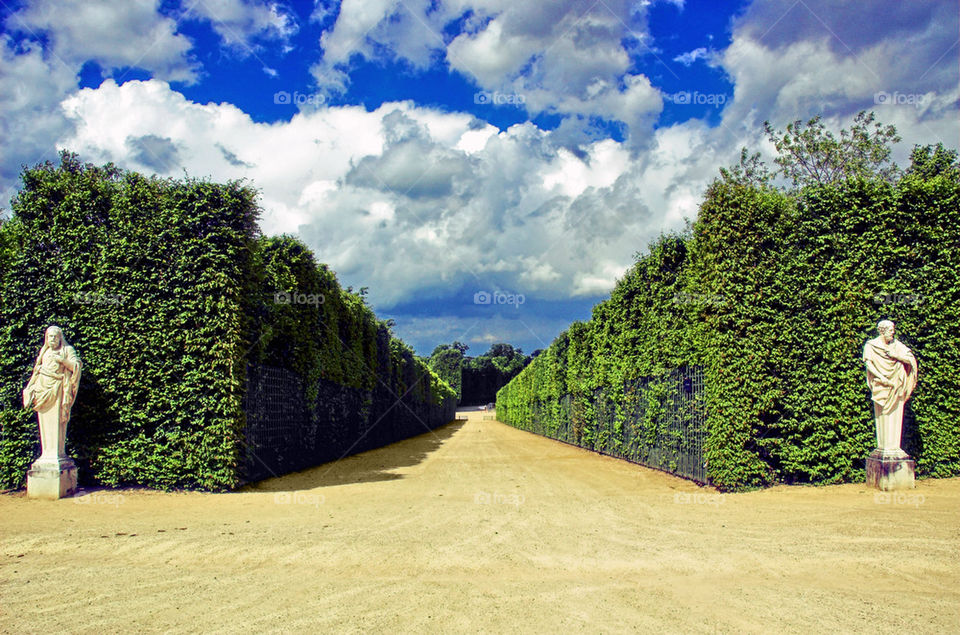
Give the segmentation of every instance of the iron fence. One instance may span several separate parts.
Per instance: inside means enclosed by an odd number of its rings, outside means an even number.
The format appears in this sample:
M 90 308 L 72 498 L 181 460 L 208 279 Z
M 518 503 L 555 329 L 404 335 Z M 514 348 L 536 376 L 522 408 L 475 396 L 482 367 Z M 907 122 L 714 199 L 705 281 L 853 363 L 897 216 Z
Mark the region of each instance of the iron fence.
M 702 483 L 708 482 L 703 449 L 706 433 L 705 423 L 706 417 L 703 368 L 698 366 L 675 369 L 663 375 L 640 378 L 626 382 L 617 394 L 608 388 L 601 388 L 588 395 L 565 395 L 555 403 L 532 402 L 527 430 L 575 445 L 665 471 Z

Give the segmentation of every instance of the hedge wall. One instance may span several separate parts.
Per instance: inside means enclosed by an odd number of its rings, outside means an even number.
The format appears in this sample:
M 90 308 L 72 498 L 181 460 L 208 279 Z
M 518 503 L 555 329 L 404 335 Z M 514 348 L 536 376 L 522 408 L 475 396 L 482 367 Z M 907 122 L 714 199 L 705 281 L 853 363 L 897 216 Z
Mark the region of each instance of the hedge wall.
M 628 419 L 622 390 L 638 377 L 659 377 L 668 369 L 701 364 L 705 371 L 707 420 L 704 455 L 710 482 L 726 490 L 782 482 L 836 483 L 863 479 L 864 458 L 875 446 L 873 416 L 860 353 L 865 340 L 876 336 L 876 322 L 892 318 L 903 341 L 914 351 L 920 366 L 920 383 L 907 407 L 903 448 L 915 457 L 920 476 L 960 475 L 960 332 L 960 180 L 954 170 L 926 176 L 913 169 L 896 183 L 862 178 L 790 192 L 723 180 L 710 187 L 697 220 L 687 232 L 661 237 L 616 286 L 610 299 L 598 304 L 589 323 L 575 323 L 497 395 L 498 419 L 526 430 L 534 426 L 533 410 L 558 418 L 562 396 L 571 394 L 579 444 L 589 447 L 604 422 L 592 410 L 591 392 L 601 388 L 617 402 L 615 429 L 622 435 L 623 425 L 652 426 Z
M 259 212 L 254 191 L 238 183 L 218 184 L 195 180 L 173 181 L 80 163 L 75 155 L 63 153 L 59 167 L 48 163 L 23 172 L 21 189 L 12 202 L 13 217 L 0 227 L 0 469 L 0 487 L 22 487 L 28 465 L 39 451 L 36 415 L 22 408 L 21 396 L 47 324 L 59 324 L 85 364 L 68 434 L 68 452 L 79 462 L 81 483 L 223 490 L 241 483 L 246 459 L 244 399 L 248 364 L 271 364 L 291 369 L 304 378 L 305 398 L 316 397 L 319 378 L 348 387 L 369 389 L 377 384 L 377 373 L 397 378 L 396 389 L 410 390 L 410 397 L 439 408 L 451 391 L 410 356 L 401 342 L 391 340 L 360 298 L 341 290 L 332 272 L 315 262 L 304 246 L 289 238 L 260 238 L 256 223 Z
M 250 337 L 254 344 L 248 359 L 254 380 L 246 397 L 248 451 L 242 474 L 251 480 L 303 468 L 406 438 L 451 421 L 455 417 L 456 394 L 401 341 L 391 336 L 387 323 L 378 320 L 359 295 L 343 291 L 328 266 L 317 263 L 308 248 L 292 236 L 261 238 L 256 251 L 260 288 L 267 290 L 253 299 L 255 319 Z M 276 373 L 285 368 L 289 385 L 274 390 L 272 397 L 259 379 Z M 283 413 L 264 411 L 263 402 L 286 402 Z

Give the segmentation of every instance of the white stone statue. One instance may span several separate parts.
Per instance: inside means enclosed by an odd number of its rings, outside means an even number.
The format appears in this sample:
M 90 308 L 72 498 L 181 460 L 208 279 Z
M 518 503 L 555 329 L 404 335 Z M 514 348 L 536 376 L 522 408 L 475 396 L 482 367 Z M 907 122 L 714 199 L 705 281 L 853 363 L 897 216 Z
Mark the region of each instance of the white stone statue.
M 863 349 L 863 358 L 866 368 L 867 383 L 871 390 L 876 424 L 877 448 L 889 456 L 906 456 L 900 447 L 904 406 L 916 387 L 918 370 L 917 360 L 908 347 L 895 338 L 895 326 L 892 321 L 884 320 L 878 323 L 879 336 L 866 342 Z
M 72 459 L 65 452 L 66 431 L 72 406 L 76 398 L 81 372 L 81 360 L 74 349 L 65 339 L 59 326 L 51 326 L 46 329 L 44 343 L 36 359 L 30 380 L 23 392 L 23 403 L 25 408 L 32 408 L 38 415 L 42 449 L 41 455 L 33 464 L 28 474 L 28 496 L 47 498 L 58 498 L 72 494 L 76 489 L 76 467 Z

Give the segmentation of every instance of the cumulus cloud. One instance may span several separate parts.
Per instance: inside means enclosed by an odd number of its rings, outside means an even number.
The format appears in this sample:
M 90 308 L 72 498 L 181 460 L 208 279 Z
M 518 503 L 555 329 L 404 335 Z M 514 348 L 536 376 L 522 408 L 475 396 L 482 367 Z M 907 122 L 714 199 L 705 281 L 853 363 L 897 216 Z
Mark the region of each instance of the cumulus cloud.
M 177 147 L 170 139 L 151 134 L 135 137 L 131 136 L 126 139 L 125 144 L 130 152 L 130 159 L 151 172 L 159 172 L 163 173 L 170 172 L 180 164 Z
M 188 12 L 189 16 L 207 20 L 213 29 L 226 45 L 234 49 L 242 55 L 250 54 L 263 41 L 274 41 L 287 42 L 299 29 L 295 17 L 286 9 L 274 2 L 263 2 L 256 0 L 203 0 L 190 6 Z M 277 72 L 272 69 L 264 69 L 269 74 Z
M 320 42 L 323 57 L 311 70 L 320 85 L 327 89 L 342 92 L 350 79 L 346 70 L 352 56 L 357 55 L 373 60 L 382 58 L 404 60 L 416 68 L 424 69 L 430 65 L 438 50 L 444 47 L 442 29 L 456 10 L 443 3 L 433 4 L 428 0 L 342 0 L 334 27 L 323 32 Z M 328 9 L 318 7 L 313 16 L 314 21 L 322 21 L 329 17 Z
M 418 318 L 417 327 L 433 341 L 531 341 L 531 331 L 547 343 L 570 320 L 536 313 L 537 303 L 603 296 L 659 231 L 679 228 L 695 217 L 704 189 L 720 167 L 734 162 L 741 146 L 764 148 L 762 121 L 769 119 L 777 126 L 823 113 L 828 127 L 844 127 L 859 109 L 873 109 L 883 122 L 895 124 L 905 141 L 897 151 L 900 162 L 914 143 L 958 144 L 955 15 L 936 2 L 891 10 L 892 20 L 870 22 L 861 34 L 849 30 L 847 10 L 820 1 L 754 3 L 732 23 L 732 43 L 723 50 L 694 49 L 677 57 L 680 64 L 708 58 L 735 86 L 717 126 L 698 119 L 656 128 L 655 119 L 663 106 L 658 88 L 635 67 L 636 48 L 645 42 L 645 3 L 448 1 L 344 0 L 337 16 L 314 16 L 330 26 L 322 38 L 323 58 L 313 71 L 320 81 L 348 82 L 351 56 L 402 59 L 418 69 L 442 64 L 474 79 L 479 88 L 522 95 L 530 112 L 555 112 L 566 118 L 551 132 L 528 121 L 501 130 L 467 113 L 445 112 L 408 101 L 383 104 L 370 111 L 360 106 L 320 107 L 295 113 L 289 121 L 259 123 L 234 105 L 191 102 L 162 79 L 192 78 L 193 69 L 174 25 L 150 3 L 125 5 L 111 25 L 145 38 L 155 32 L 162 51 L 137 60 L 115 32 L 106 33 L 88 51 L 107 68 L 136 65 L 154 72 L 155 79 L 77 90 L 76 75 L 86 55 L 72 26 L 32 5 L 10 16 L 50 36 L 47 50 L 34 40 L 0 36 L 0 130 L 5 138 L 0 173 L 7 197 L 21 165 L 52 157 L 57 146 L 80 152 L 84 159 L 177 177 L 186 172 L 219 180 L 247 178 L 262 192 L 264 232 L 297 232 L 346 284 L 371 287 L 371 299 L 381 312 L 450 297 L 452 290 L 499 290 L 526 295 L 524 311 L 468 316 Z M 223 2 L 235 10 L 236 42 L 283 41 L 283 29 L 270 16 L 271 3 Z M 631 139 L 619 143 L 594 123 L 597 117 L 629 125 Z M 95 2 L 76 9 L 84 22 L 93 19 L 86 12 Z M 154 11 L 152 19 L 136 18 L 144 6 Z M 454 21 L 464 27 L 455 33 L 442 30 Z
M 955 148 L 959 136 L 956 71 L 958 14 L 944 3 L 910 3 L 893 5 L 878 1 L 839 6 L 819 1 L 797 3 L 779 2 L 755 3 L 734 23 L 734 35 L 730 46 L 716 57 L 734 84 L 734 100 L 724 111 L 724 127 L 746 134 L 768 120 L 782 127 L 787 122 L 823 113 L 826 124 L 837 130 L 859 109 L 874 110 L 881 121 L 894 124 L 907 142 L 894 153 L 897 160 L 904 161 L 912 142 L 935 143 L 940 141 Z M 884 20 L 864 20 L 863 15 L 884 14 Z
M 889 2 L 885 0 L 864 0 L 854 3 L 838 3 L 831 0 L 766 0 L 751 3 L 737 20 L 735 27 L 739 35 L 762 41 L 772 49 L 784 48 L 800 40 L 821 41 L 824 35 L 830 35 L 825 44 L 837 55 L 848 55 L 884 42 L 914 45 L 921 40 L 937 40 L 942 54 L 956 39 L 956 29 L 945 28 L 951 24 L 956 25 L 958 18 L 955 4 L 948 2 Z
M 322 60 L 311 69 L 318 84 L 332 90 L 343 90 L 349 80 L 349 61 L 354 54 L 370 59 L 402 59 L 416 68 L 425 68 L 443 59 L 448 67 L 472 79 L 482 90 L 506 94 L 533 114 L 549 112 L 573 117 L 570 126 L 591 116 L 622 122 L 636 139 L 649 130 L 663 105 L 658 92 L 645 75 L 631 72 L 631 55 L 623 42 L 632 42 L 635 46 L 646 40 L 645 6 L 621 0 L 593 3 L 576 0 L 559 0 L 548 3 L 522 3 L 501 1 L 451 0 L 444 2 L 381 0 L 372 1 L 344 0 L 335 23 L 321 38 Z M 464 28 L 455 36 L 445 35 L 444 27 L 459 20 Z
M 58 142 L 90 160 L 107 161 L 171 176 L 186 171 L 219 179 L 248 177 L 262 190 L 266 233 L 297 232 L 348 282 L 370 286 L 379 305 L 388 307 L 419 294 L 430 298 L 463 284 L 510 288 L 534 296 L 553 298 L 603 293 L 661 227 L 681 225 L 683 216 L 693 215 L 702 173 L 711 170 L 710 155 L 692 142 L 677 153 L 675 135 L 690 140 L 701 132 L 692 123 L 687 132 L 669 129 L 643 162 L 631 162 L 629 150 L 611 139 L 593 142 L 580 157 L 551 142 L 550 134 L 527 122 L 500 132 L 468 115 L 440 112 L 405 102 L 385 104 L 371 112 L 359 107 L 342 107 L 299 113 L 290 122 L 257 123 L 233 106 L 191 103 L 164 83 L 153 80 L 81 90 L 63 103 L 76 129 Z
M 22 166 L 55 159 L 55 140 L 69 130 L 69 124 L 62 115 L 59 102 L 76 86 L 75 71 L 70 67 L 45 55 L 40 45 L 29 41 L 17 45 L 7 36 L 0 36 L 0 144 L 0 210 L 4 207 L 12 196 Z
M 161 0 L 138 0 L 118 3 L 107 0 L 35 0 L 8 17 L 3 25 L 9 30 L 32 37 L 42 35 L 50 39 L 50 54 L 66 65 L 80 67 L 85 61 L 95 61 L 105 70 L 132 67 L 148 70 L 156 78 L 190 84 L 197 80 L 198 66 L 187 56 L 192 44 L 187 38 L 177 32 L 177 22 L 159 12 Z

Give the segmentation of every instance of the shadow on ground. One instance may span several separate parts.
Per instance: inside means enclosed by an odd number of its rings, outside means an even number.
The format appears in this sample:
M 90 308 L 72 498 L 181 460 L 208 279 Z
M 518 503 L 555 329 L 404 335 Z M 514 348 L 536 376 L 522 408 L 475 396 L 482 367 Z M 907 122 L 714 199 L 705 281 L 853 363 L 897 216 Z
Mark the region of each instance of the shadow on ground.
M 404 475 L 391 472 L 395 469 L 417 465 L 426 459 L 429 454 L 435 451 L 462 428 L 465 421 L 455 420 L 429 432 L 376 449 L 357 454 L 294 473 L 249 484 L 237 490 L 237 492 L 276 492 L 305 490 L 329 486 L 401 479 Z

